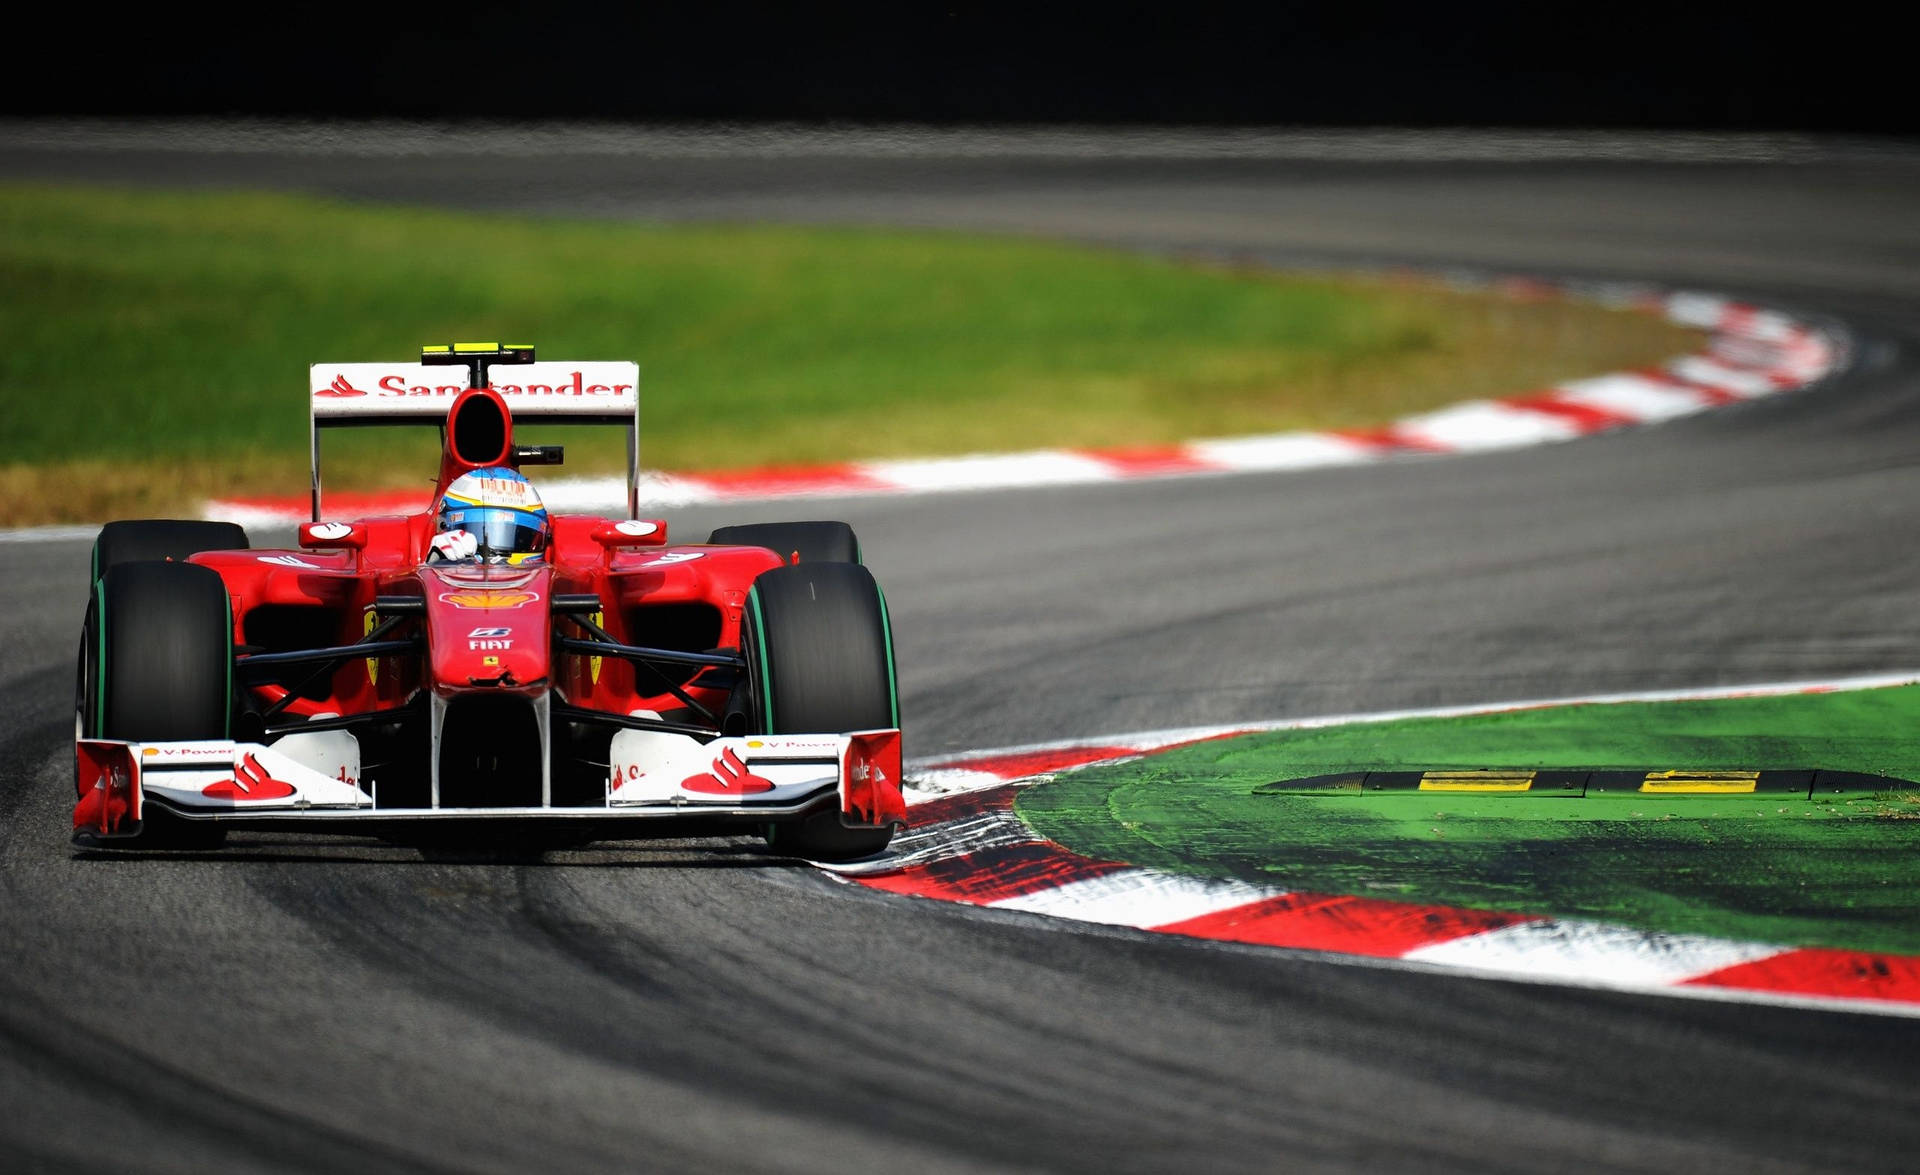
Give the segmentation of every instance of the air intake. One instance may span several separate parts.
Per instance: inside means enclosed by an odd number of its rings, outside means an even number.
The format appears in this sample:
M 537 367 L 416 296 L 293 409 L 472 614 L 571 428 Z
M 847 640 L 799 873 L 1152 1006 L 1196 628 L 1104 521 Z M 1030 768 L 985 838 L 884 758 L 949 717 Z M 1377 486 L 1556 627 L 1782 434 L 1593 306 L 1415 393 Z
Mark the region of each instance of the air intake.
M 464 468 L 478 468 L 508 464 L 510 459 L 511 419 L 504 401 L 497 393 L 487 389 L 468 389 L 457 398 L 449 412 L 447 428 L 447 443 L 449 454 L 457 465 Z

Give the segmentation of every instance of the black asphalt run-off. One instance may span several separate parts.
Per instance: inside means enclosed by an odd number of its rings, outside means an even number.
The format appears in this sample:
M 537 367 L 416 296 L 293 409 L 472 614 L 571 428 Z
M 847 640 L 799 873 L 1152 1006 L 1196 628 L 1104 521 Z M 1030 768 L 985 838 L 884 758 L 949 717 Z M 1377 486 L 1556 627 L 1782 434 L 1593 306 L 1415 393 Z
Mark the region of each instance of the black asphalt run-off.
M 82 611 L 87 543 L 8 545 L 0 801 L 0 1165 L 10 1170 L 1637 1170 L 1895 1170 L 1920 1153 L 1915 1020 L 1480 981 L 999 914 L 860 891 L 730 842 L 662 844 L 518 862 L 282 835 L 243 835 L 217 857 L 78 857 L 68 848 L 72 658 Z M 1696 284 L 1848 324 L 1860 341 L 1853 368 L 1826 385 L 1648 429 L 1511 453 L 1299 474 L 671 512 L 676 533 L 792 516 L 848 518 L 893 605 L 909 755 L 1137 729 L 1585 693 L 1834 676 L 1920 665 L 1920 264 L 1920 165 L 1907 156 L 1751 163 L 1409 162 L 1061 157 L 882 158 L 596 155 L 350 155 L 25 149 L 0 138 L 0 177 L 294 188 L 358 197 L 595 216 L 905 223 L 1076 236 L 1135 248 L 1212 250 L 1276 264 L 1418 264 Z

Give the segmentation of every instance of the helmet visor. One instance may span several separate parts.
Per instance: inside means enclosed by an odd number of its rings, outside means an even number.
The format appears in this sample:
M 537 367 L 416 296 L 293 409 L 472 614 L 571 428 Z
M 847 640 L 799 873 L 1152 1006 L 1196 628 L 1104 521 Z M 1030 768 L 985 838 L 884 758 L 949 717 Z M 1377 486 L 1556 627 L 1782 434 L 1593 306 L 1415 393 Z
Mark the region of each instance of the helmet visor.
M 498 507 L 452 506 L 443 513 L 442 530 L 462 529 L 474 535 L 482 556 L 499 556 L 544 551 L 547 539 L 547 523 L 544 515 L 527 511 Z

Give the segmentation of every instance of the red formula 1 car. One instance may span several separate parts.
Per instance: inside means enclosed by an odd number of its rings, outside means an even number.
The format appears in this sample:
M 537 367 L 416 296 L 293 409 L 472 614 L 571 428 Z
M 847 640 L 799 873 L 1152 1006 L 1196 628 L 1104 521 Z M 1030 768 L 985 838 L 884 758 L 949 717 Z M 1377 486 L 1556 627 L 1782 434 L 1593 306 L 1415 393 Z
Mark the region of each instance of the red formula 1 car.
M 845 523 L 809 522 L 722 527 L 703 545 L 667 546 L 665 522 L 638 519 L 637 367 L 630 363 L 536 363 L 532 347 L 462 344 L 424 350 L 421 364 L 318 364 L 311 370 L 313 520 L 300 526 L 297 550 L 252 550 L 240 527 L 221 522 L 129 521 L 107 524 L 97 540 L 78 668 L 76 841 L 96 845 L 166 848 L 217 845 L 229 829 L 283 827 L 395 838 L 503 833 L 537 843 L 758 828 L 778 851 L 830 860 L 875 854 L 904 822 L 897 694 L 886 602 Z M 502 558 L 448 523 L 460 501 L 449 489 L 478 471 L 523 482 L 520 467 L 559 464 L 561 447 L 516 445 L 514 419 L 624 426 L 629 433 L 627 518 L 541 513 L 536 545 Z M 442 462 L 434 497 L 417 514 L 323 520 L 319 440 L 330 427 L 397 423 L 441 426 Z

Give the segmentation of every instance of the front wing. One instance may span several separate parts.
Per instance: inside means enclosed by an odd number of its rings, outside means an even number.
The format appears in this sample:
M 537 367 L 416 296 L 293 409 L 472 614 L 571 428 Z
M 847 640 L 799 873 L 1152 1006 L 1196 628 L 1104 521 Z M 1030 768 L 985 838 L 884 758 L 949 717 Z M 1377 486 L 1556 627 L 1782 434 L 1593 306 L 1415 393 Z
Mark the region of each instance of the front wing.
M 772 821 L 805 815 L 836 801 L 844 825 L 855 827 L 905 826 L 899 730 L 891 729 L 838 734 L 725 737 L 683 747 L 642 764 L 614 762 L 601 804 L 586 806 L 396 808 L 379 806 L 376 795 L 343 769 L 334 777 L 263 744 L 220 740 L 150 743 L 90 739 L 77 741 L 75 832 L 104 840 L 138 835 L 149 803 L 183 818 L 241 824 L 292 822 L 348 830 L 353 825 L 484 819 L 601 821 L 732 818 Z

